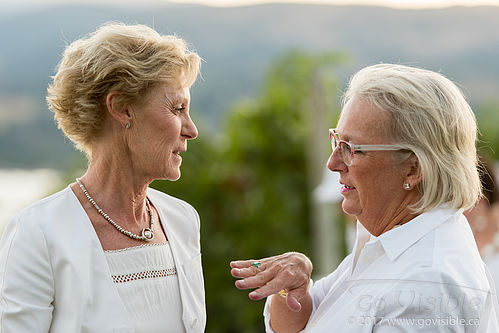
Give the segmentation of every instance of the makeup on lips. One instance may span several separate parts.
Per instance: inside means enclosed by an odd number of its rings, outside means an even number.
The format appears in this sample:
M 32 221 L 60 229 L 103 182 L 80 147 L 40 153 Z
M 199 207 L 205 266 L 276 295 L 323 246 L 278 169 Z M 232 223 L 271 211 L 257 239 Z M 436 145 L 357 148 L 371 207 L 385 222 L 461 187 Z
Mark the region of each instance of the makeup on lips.
M 342 195 L 344 193 L 351 192 L 349 191 L 355 190 L 355 187 L 344 184 L 340 184 L 342 185 L 341 190 Z

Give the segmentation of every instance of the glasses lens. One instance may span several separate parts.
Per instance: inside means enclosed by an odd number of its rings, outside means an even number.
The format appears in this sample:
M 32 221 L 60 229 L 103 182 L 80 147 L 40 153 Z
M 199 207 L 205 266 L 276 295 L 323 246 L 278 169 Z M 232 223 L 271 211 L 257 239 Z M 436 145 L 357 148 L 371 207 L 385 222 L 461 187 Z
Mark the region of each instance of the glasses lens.
M 342 155 L 343 160 L 346 165 L 349 166 L 352 164 L 352 152 L 351 147 L 348 143 L 344 142 L 340 142 L 340 151 Z

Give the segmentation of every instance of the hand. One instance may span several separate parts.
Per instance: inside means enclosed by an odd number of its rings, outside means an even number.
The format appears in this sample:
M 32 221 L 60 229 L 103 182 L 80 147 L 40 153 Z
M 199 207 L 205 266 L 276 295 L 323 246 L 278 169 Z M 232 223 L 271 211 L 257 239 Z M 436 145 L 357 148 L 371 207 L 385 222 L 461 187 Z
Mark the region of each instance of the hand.
M 285 254 L 257 260 L 234 261 L 230 263 L 232 276 L 236 278 L 243 278 L 235 282 L 235 286 L 241 290 L 258 288 L 249 294 L 249 298 L 253 300 L 259 300 L 283 290 L 287 292 L 286 301 L 288 308 L 293 311 L 301 311 L 301 305 L 299 302 L 308 292 L 308 287 L 313 266 L 311 262 L 305 255 L 295 252 L 290 252 Z

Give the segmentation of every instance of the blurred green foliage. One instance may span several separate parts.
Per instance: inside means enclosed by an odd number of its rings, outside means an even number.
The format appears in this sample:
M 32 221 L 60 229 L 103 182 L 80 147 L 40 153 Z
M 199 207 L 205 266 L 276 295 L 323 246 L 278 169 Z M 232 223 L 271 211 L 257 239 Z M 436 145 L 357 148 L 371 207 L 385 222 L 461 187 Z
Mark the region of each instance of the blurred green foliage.
M 475 111 L 480 132 L 479 137 L 478 149 L 481 154 L 492 160 L 497 160 L 499 152 L 499 102 L 495 102 L 489 101 Z
M 231 277 L 229 265 L 230 260 L 267 257 L 289 251 L 299 251 L 309 255 L 310 243 L 310 187 L 307 181 L 307 163 L 306 159 L 308 146 L 306 120 L 308 112 L 313 112 L 310 101 L 312 80 L 320 79 L 322 96 L 326 101 L 325 105 L 338 105 L 337 100 L 338 85 L 332 69 L 334 65 L 344 61 L 345 55 L 333 53 L 314 55 L 293 51 L 276 60 L 269 70 L 261 95 L 257 100 L 240 102 L 229 111 L 225 124 L 219 133 L 208 135 L 201 130 L 199 138 L 189 144 L 189 151 L 184 156 L 181 179 L 176 182 L 157 181 L 151 186 L 185 200 L 197 209 L 201 217 L 201 236 L 208 317 L 207 332 L 248 333 L 264 331 L 262 313 L 264 301 L 256 302 L 248 300 L 247 291 L 239 291 L 234 286 L 235 279 Z M 337 108 L 328 111 L 332 122 L 338 112 Z M 328 74 L 316 76 L 319 71 Z M 328 140 L 326 132 L 323 140 Z

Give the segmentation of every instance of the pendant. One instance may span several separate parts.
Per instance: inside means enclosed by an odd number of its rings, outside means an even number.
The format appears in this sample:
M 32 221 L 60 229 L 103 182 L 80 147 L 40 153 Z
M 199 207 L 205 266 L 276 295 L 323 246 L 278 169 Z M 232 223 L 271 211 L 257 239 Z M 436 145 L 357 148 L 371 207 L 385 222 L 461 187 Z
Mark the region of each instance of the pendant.
M 144 228 L 142 231 L 142 237 L 147 241 L 149 241 L 153 239 L 154 237 L 153 231 L 149 228 Z

